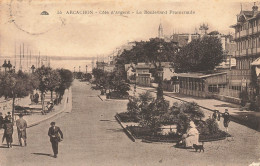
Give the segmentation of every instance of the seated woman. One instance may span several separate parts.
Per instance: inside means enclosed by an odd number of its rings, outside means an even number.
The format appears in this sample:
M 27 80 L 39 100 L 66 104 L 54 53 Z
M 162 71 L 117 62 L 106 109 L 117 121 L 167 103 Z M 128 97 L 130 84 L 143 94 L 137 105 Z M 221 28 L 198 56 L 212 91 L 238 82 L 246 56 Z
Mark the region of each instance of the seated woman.
M 189 129 L 188 127 L 186 134 L 183 134 L 182 138 L 182 142 L 185 148 L 191 148 L 193 147 L 193 143 L 194 144 L 198 145 L 199 135 L 199 134 L 198 130 L 197 130 L 195 125 L 193 121 L 191 121 L 189 125 Z

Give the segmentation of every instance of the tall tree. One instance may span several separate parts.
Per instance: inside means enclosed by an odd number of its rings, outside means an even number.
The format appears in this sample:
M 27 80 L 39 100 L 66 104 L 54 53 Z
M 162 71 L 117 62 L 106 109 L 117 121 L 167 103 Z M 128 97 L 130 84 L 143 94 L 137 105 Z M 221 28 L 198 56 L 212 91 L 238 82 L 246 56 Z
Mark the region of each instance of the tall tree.
M 38 82 L 27 74 L 23 73 L 22 71 L 18 71 L 18 73 L 9 73 L 1 74 L 0 77 L 0 96 L 4 96 L 6 98 L 12 98 L 12 121 L 14 122 L 15 101 L 16 98 L 20 98 L 28 96 L 34 89 L 37 86 Z
M 52 81 L 50 80 L 52 80 L 52 76 L 53 72 L 51 68 L 49 67 L 42 66 L 41 68 L 37 68 L 35 72 L 34 73 L 35 75 L 38 79 L 39 80 L 39 84 L 38 89 L 40 90 L 41 94 L 42 109 L 42 113 L 45 114 L 44 103 L 45 98 L 45 94 L 49 89 L 51 86 Z
M 55 70 L 52 70 L 50 74 L 49 81 L 47 89 L 48 87 L 48 89 L 51 93 L 51 100 L 53 103 L 53 91 L 57 89 L 57 87 L 58 89 L 61 81 L 61 78 L 59 72 Z
M 60 102 L 64 94 L 66 89 L 68 89 L 71 85 L 73 81 L 73 74 L 70 70 L 64 69 L 59 69 L 57 70 L 60 76 L 60 80 L 61 79 L 58 86 L 55 90 L 56 93 L 58 93 L 58 99 Z
M 182 48 L 174 60 L 174 67 L 176 72 L 195 72 L 212 70 L 224 60 L 222 45 L 220 39 L 216 37 L 212 36 L 205 36 L 205 37 L 193 40 L 187 45 Z

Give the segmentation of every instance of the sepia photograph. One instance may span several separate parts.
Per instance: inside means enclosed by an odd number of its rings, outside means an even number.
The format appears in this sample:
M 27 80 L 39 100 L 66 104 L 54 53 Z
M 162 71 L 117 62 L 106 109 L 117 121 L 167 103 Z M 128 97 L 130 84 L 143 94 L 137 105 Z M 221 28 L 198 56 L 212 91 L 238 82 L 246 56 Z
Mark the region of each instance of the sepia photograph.
M 125 0 L 0 0 L 0 166 L 260 166 L 260 2 L 248 0 L 142 0 L 137 1 Z

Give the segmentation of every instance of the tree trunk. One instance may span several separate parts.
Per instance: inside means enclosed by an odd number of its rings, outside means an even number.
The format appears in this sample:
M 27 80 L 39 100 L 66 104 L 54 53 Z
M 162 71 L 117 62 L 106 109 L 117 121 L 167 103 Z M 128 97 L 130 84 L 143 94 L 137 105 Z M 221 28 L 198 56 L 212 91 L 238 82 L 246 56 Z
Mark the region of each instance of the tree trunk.
M 41 93 L 41 97 L 42 109 L 42 114 L 46 114 L 44 108 L 44 95 L 45 94 Z
M 53 103 L 53 91 L 51 91 L 51 100 Z
M 13 97 L 12 110 L 12 122 L 14 125 L 14 119 L 15 105 L 15 96 Z

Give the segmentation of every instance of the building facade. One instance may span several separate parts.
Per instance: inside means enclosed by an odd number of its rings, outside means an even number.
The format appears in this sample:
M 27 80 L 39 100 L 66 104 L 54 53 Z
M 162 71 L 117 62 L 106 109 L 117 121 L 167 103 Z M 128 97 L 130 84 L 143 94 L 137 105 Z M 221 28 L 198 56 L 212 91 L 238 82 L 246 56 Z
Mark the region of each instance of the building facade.
M 242 81 L 240 80 L 245 80 L 247 86 L 248 85 L 250 84 L 251 74 L 251 63 L 257 59 L 260 55 L 260 12 L 258 11 L 258 7 L 254 4 L 251 11 L 241 10 L 239 14 L 237 16 L 237 24 L 230 26 L 235 29 L 235 37 L 234 39 L 236 43 L 237 47 L 234 55 L 236 59 L 236 70 L 232 70 L 230 75 L 231 85 L 233 86 L 237 85 L 240 90 L 242 85 Z

